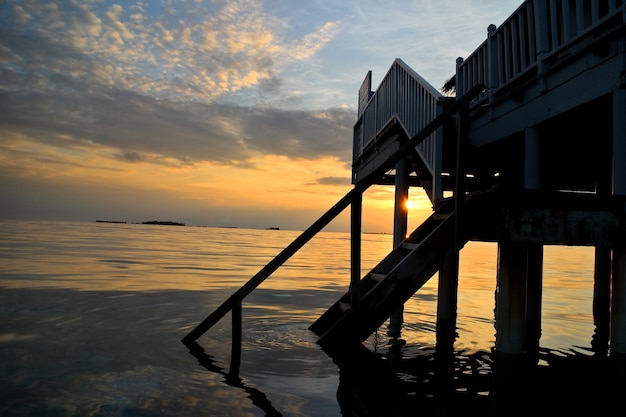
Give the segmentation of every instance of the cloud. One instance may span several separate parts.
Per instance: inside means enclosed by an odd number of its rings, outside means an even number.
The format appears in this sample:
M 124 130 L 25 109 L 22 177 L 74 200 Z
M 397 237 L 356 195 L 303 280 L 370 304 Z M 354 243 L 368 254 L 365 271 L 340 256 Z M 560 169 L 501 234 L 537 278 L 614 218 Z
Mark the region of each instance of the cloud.
M 323 177 L 317 179 L 317 183 L 321 185 L 341 186 L 345 186 L 351 182 L 350 178 L 342 177 Z
M 396 56 L 405 57 L 410 66 L 415 58 L 418 70 L 436 71 L 443 81 L 451 75 L 459 48 L 459 31 L 469 32 L 472 21 L 494 9 L 494 0 L 461 2 L 423 1 L 405 4 L 311 2 L 284 16 L 275 8 L 270 15 L 259 0 L 194 1 L 107 4 L 100 2 L 53 2 L 38 0 L 23 2 L 10 0 L 0 3 L 0 96 L 2 128 L 30 134 L 34 140 L 49 141 L 60 135 L 118 149 L 118 155 L 142 155 L 134 160 L 165 156 L 187 163 L 197 161 L 228 162 L 245 160 L 252 152 L 273 153 L 299 159 L 333 155 L 348 162 L 356 91 L 368 67 L 356 67 L 370 61 L 379 79 Z M 352 54 L 370 54 L 371 59 L 351 59 Z M 393 25 L 376 24 L 382 17 Z M 451 71 L 442 71 L 444 59 Z M 472 41 L 469 51 L 480 42 Z M 334 40 L 333 48 L 324 48 Z
M 318 32 L 312 33 L 304 36 L 302 40 L 295 42 L 289 50 L 288 49 L 289 56 L 296 58 L 297 60 L 301 60 L 309 58 L 332 39 L 336 31 L 338 24 L 335 22 L 326 22 L 320 29 Z
M 208 213 L 213 207 L 255 207 L 255 213 L 280 204 L 281 210 L 312 210 L 331 201 L 343 186 L 350 188 L 351 150 L 357 91 L 368 69 L 380 80 L 395 57 L 401 57 L 436 87 L 453 73 L 455 57 L 468 53 L 486 38 L 484 31 L 497 12 L 505 16 L 514 9 L 494 0 L 390 2 L 356 1 L 265 2 L 257 0 L 102 1 L 3 0 L 0 4 L 0 176 L 2 189 L 11 191 L 3 202 L 15 214 L 71 210 L 85 215 L 99 207 L 142 210 L 159 206 L 210 201 L 198 211 Z M 472 21 L 486 21 L 478 36 Z
M 334 156 L 347 162 L 350 157 L 350 140 L 355 114 L 345 109 L 310 110 L 261 105 L 267 102 L 290 103 L 276 98 L 284 84 L 280 77 L 281 66 L 310 58 L 333 37 L 334 24 L 328 23 L 298 38 L 284 39 L 285 24 L 278 18 L 267 15 L 258 0 L 214 2 L 180 1 L 175 9 L 147 3 L 102 5 L 98 2 L 45 2 L 35 0 L 24 3 L 10 1 L 0 4 L 0 63 L 0 131 L 5 135 L 22 135 L 34 141 L 69 148 L 76 145 L 113 149 L 112 157 L 128 162 L 146 162 L 191 164 L 201 162 L 244 165 L 249 158 L 258 153 L 313 159 L 326 156 Z M 244 98 L 240 93 L 253 89 L 257 92 Z
M 242 107 L 209 103 L 183 103 L 167 101 L 114 89 L 96 89 L 92 87 L 63 84 L 67 80 L 59 79 L 54 81 L 58 90 L 55 96 L 38 91 L 22 92 L 0 91 L 0 129 L 5 135 L 18 133 L 37 141 L 63 147 L 71 147 L 72 143 L 91 144 L 94 148 L 104 146 L 120 150 L 118 155 L 135 155 L 123 159 L 141 161 L 166 157 L 185 163 L 208 161 L 226 164 L 243 162 L 254 155 L 261 154 L 285 155 L 291 158 L 313 159 L 326 156 L 335 156 L 345 161 L 350 158 L 350 138 L 354 115 L 345 109 L 330 109 L 323 112 Z
M 13 15 L 16 23 L 20 24 L 24 24 L 28 22 L 32 17 L 29 13 L 27 13 L 21 5 L 15 5 L 13 8 Z
M 17 55 L 22 65 L 13 64 L 13 68 L 23 73 L 38 74 L 44 77 L 61 74 L 86 84 L 105 85 L 166 99 L 213 101 L 225 94 L 257 86 L 263 81 L 275 78 L 284 65 L 310 58 L 332 38 L 332 23 L 328 22 L 311 33 L 303 34 L 300 38 L 285 39 L 285 24 L 264 11 L 260 0 L 233 0 L 216 2 L 178 1 L 175 8 L 162 8 L 159 4 L 139 3 L 129 6 L 114 4 L 108 6 L 95 2 L 46 2 L 35 0 L 21 4 L 14 1 L 0 3 L 0 11 L 4 32 L 0 42 L 3 56 Z
M 331 48 L 323 48 L 315 58 L 327 80 L 324 91 L 327 95 L 339 90 L 342 85 L 351 85 L 351 95 L 347 102 L 352 105 L 361 82 L 368 70 L 373 70 L 375 88 L 396 58 L 401 58 L 436 88 L 440 88 L 449 77 L 454 74 L 456 57 L 468 57 L 486 38 L 488 24 L 500 24 L 521 4 L 523 0 L 438 0 L 396 1 L 355 0 L 330 3 L 321 1 L 327 9 L 326 14 L 335 16 L 342 15 L 340 23 L 336 28 Z M 318 88 L 318 83 L 310 83 Z

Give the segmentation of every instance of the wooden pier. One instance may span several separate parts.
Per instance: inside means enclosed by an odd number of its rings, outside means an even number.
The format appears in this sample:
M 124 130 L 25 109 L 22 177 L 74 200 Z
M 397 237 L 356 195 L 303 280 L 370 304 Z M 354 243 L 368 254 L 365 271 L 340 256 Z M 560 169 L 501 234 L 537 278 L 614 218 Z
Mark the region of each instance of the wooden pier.
M 626 355 L 626 217 L 626 10 L 623 2 L 525 1 L 524 2 L 500 27 L 488 26 L 486 41 L 469 57 L 457 60 L 455 100 L 442 95 L 399 59 L 394 62 L 377 90 L 372 91 L 369 72 L 359 92 L 358 120 L 354 128 L 353 181 L 356 186 L 362 183 L 396 184 L 396 203 L 407 198 L 410 185 L 424 188 L 433 203 L 434 214 L 406 239 L 406 212 L 397 204 L 394 234 L 397 240 L 393 252 L 361 279 L 358 262 L 353 262 L 352 302 L 348 293 L 311 326 L 321 344 L 334 343 L 351 329 L 362 342 L 435 273 L 439 273 L 438 337 L 454 328 L 456 313 L 456 286 L 458 270 L 458 252 L 468 240 L 497 241 L 499 258 L 497 280 L 496 353 L 520 355 L 537 348 L 540 334 L 542 252 L 544 245 L 592 246 L 596 248 L 594 315 L 608 319 L 606 341 L 596 341 L 599 349 L 605 343 L 612 356 Z M 353 216 L 353 246 L 358 249 L 360 227 L 358 214 Z M 390 156 L 403 153 L 401 160 Z
M 455 98 L 444 96 L 401 60 L 394 61 L 378 88 L 373 91 L 370 71 L 359 90 L 359 105 L 353 140 L 353 189 L 184 339 L 185 343 L 193 342 L 230 311 L 240 320 L 241 301 L 305 243 L 350 205 L 352 220 L 350 289 L 310 327 L 323 347 L 330 349 L 364 341 L 387 320 L 430 278 L 438 273 L 437 349 L 451 350 L 456 326 L 457 292 L 459 252 L 468 241 L 498 242 L 497 292 L 495 301 L 496 363 L 515 363 L 536 356 L 540 341 L 543 246 L 548 245 L 588 246 L 596 248 L 593 313 L 598 331 L 593 343 L 594 350 L 614 361 L 619 381 L 626 381 L 626 6 L 623 0 L 576 1 L 570 0 L 527 0 L 500 27 L 488 26 L 486 39 L 469 57 L 457 59 Z M 362 275 L 360 264 L 361 214 L 362 195 L 373 184 L 395 184 L 394 248 L 371 270 Z M 407 233 L 406 209 L 402 205 L 412 186 L 424 189 L 432 202 L 433 214 L 413 232 Z M 235 338 L 241 326 L 233 323 Z

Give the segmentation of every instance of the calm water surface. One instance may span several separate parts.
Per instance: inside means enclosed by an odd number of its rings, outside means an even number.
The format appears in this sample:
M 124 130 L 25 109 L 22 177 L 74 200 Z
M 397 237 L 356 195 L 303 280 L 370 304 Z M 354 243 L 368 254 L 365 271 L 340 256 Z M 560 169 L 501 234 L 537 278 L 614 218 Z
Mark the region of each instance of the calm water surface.
M 457 384 L 454 404 L 437 404 L 432 369 L 435 335 L 437 275 L 406 303 L 400 343 L 388 337 L 385 326 L 364 343 L 365 350 L 358 353 L 360 369 L 354 369 L 340 358 L 332 358 L 319 348 L 307 327 L 347 290 L 349 275 L 349 234 L 321 232 L 244 301 L 241 360 L 232 362 L 230 314 L 198 340 L 201 351 L 186 348 L 179 340 L 301 233 L 293 231 L 259 230 L 100 223 L 1 221 L 0 230 L 0 416 L 325 416 L 444 415 L 447 411 L 464 410 L 464 415 L 489 415 L 491 352 L 495 342 L 493 320 L 496 260 L 496 244 L 471 242 L 461 252 L 456 352 Z M 593 248 L 545 247 L 544 260 L 543 316 L 541 346 L 546 355 L 538 364 L 543 370 L 556 368 L 549 358 L 590 358 L 593 331 L 592 306 Z M 363 236 L 362 270 L 369 270 L 390 251 L 392 239 L 389 235 L 367 234 Z M 576 384 L 584 396 L 577 401 L 593 400 L 585 378 Z M 560 373 L 565 381 L 572 378 L 571 371 Z

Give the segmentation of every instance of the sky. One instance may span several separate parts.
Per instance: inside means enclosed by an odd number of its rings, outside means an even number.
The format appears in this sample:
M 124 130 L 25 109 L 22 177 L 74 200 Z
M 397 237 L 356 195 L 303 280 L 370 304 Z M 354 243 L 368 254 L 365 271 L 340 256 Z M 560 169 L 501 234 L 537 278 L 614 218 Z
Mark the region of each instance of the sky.
M 468 57 L 486 38 L 488 24 L 500 25 L 523 2 L 519 0 L 309 0 L 171 0 L 151 1 L 63 0 L 0 0 L 0 218 L 32 220 L 123 221 L 172 220 L 194 225 L 304 230 L 351 189 L 352 130 L 356 121 L 358 90 L 368 71 L 372 69 L 374 90 L 397 57 L 404 61 L 438 90 L 454 73 L 456 57 Z M 363 232 L 386 233 L 393 231 L 393 187 L 372 186 L 363 196 Z M 409 227 L 412 231 L 432 210 L 423 190 L 410 189 Z M 349 231 L 348 210 L 324 229 L 330 231 Z

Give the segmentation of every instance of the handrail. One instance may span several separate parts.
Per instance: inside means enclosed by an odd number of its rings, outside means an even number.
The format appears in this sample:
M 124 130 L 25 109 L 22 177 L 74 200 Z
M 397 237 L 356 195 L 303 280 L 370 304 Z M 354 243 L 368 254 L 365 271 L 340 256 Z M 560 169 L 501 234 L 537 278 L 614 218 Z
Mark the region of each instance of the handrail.
M 241 331 L 241 317 L 240 312 L 242 300 L 248 295 L 303 246 L 327 225 L 349 205 L 373 184 L 375 180 L 381 176 L 390 169 L 410 151 L 425 140 L 451 117 L 460 110 L 467 106 L 472 99 L 485 88 L 481 85 L 477 85 L 457 100 L 405 143 L 363 181 L 358 184 L 283 250 L 245 284 L 233 294 L 220 306 L 181 340 L 186 346 L 195 341 L 226 315 L 230 311 L 237 311 L 237 319 L 233 318 L 233 333 Z
M 466 59 L 460 59 L 457 66 L 457 93 L 462 94 L 471 89 L 474 85 L 483 84 L 487 87 L 485 94 L 479 97 L 473 105 L 480 105 L 483 98 L 488 97 L 491 103 L 495 91 L 514 81 L 526 73 L 536 68 L 539 73 L 543 70 L 542 66 L 545 59 L 584 36 L 608 20 L 620 14 L 626 15 L 625 0 L 578 1 L 564 0 L 527 0 L 498 28 L 494 25 L 489 26 L 487 39 Z
M 248 295 L 294 254 L 338 215 L 351 203 L 354 194 L 362 192 L 361 187 L 355 187 L 341 199 L 337 203 L 285 248 L 274 258 L 237 291 L 233 294 L 230 297 L 183 339 L 183 343 L 187 344 L 197 339 L 235 307 L 241 305 L 241 301 Z
M 371 92 L 371 71 L 369 71 L 359 91 L 359 97 L 358 120 L 354 128 L 353 162 L 357 161 L 367 147 L 372 143 L 391 120 L 397 120 L 405 131 L 408 137 L 412 137 L 420 131 L 441 112 L 443 95 L 400 59 L 396 59 L 389 69 L 375 92 Z M 436 153 L 441 147 L 436 146 L 437 136 L 434 131 L 429 138 L 420 143 L 417 149 L 432 174 L 436 176 L 437 157 Z

